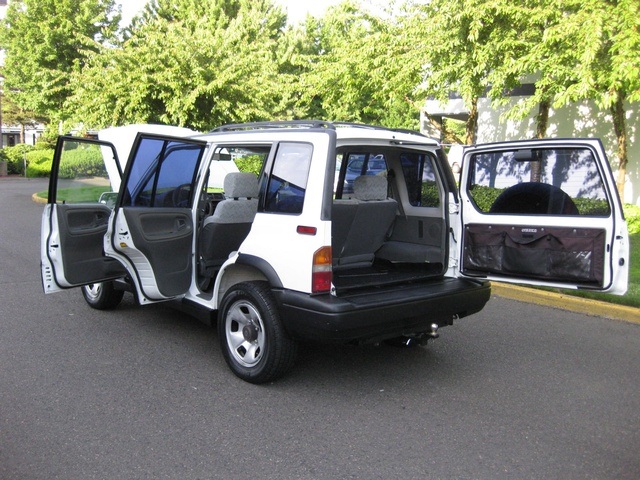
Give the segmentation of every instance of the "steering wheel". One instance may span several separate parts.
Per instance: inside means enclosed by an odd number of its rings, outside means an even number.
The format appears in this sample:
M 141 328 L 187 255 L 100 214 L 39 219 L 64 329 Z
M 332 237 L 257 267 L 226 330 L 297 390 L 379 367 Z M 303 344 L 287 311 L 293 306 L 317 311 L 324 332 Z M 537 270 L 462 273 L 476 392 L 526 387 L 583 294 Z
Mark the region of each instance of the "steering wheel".
M 179 186 L 174 189 L 172 193 L 172 206 L 182 208 L 185 207 L 189 207 L 189 203 L 191 195 L 191 183 L 187 183 Z

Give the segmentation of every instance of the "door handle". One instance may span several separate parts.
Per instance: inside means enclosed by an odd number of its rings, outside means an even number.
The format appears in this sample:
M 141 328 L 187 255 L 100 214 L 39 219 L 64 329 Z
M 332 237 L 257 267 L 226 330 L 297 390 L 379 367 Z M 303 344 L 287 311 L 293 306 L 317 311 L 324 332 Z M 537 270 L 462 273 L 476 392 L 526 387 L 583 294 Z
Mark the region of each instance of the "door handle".
M 177 219 L 176 221 L 177 231 L 181 231 L 186 229 L 187 227 L 187 222 L 183 219 Z

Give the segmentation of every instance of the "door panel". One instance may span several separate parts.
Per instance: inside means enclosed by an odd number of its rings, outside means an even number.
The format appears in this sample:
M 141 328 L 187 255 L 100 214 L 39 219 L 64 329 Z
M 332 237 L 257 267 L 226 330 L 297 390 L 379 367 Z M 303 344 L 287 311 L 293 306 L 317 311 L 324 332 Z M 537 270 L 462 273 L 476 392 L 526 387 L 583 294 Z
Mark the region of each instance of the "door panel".
M 189 288 L 192 274 L 192 250 L 193 224 L 190 210 L 181 209 L 127 208 L 123 210 L 133 243 L 146 259 L 153 270 L 159 293 L 163 296 L 168 297 L 175 296 L 185 292 Z M 149 292 L 144 292 L 149 296 L 154 296 Z
M 106 232 L 111 211 L 108 207 L 100 204 L 93 205 L 57 205 L 56 209 L 60 234 L 60 248 L 65 254 L 62 258 L 65 277 L 69 284 L 82 284 L 93 283 L 98 279 L 117 278 L 125 275 L 126 271 L 118 261 L 104 256 L 103 251 L 103 239 Z
M 626 291 L 628 275 L 628 235 L 613 177 L 601 143 L 595 139 L 545 139 L 537 140 L 473 146 L 465 149 L 461 182 L 462 220 L 460 261 L 462 275 L 504 281 L 561 287 L 590 289 L 622 294 Z

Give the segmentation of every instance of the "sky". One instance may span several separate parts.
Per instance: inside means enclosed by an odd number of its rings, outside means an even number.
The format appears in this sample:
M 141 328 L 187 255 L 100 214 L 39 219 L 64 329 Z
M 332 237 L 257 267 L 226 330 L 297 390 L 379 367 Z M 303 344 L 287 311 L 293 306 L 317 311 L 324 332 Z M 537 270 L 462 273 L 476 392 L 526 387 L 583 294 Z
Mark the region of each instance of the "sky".
M 314 16 L 321 16 L 329 6 L 337 4 L 341 0 L 275 0 L 287 9 L 289 23 L 298 23 L 302 21 L 308 13 Z M 116 0 L 122 6 L 123 24 L 128 24 L 133 16 L 140 11 L 147 2 L 147 0 Z

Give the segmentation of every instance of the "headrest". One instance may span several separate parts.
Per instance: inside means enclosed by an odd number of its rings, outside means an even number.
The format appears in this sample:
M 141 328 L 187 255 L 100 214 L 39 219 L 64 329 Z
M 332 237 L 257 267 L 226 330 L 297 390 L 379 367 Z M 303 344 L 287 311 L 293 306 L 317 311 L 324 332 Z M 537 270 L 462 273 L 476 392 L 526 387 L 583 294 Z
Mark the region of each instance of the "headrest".
M 226 175 L 224 179 L 224 194 L 226 198 L 233 198 L 244 197 L 257 198 L 259 191 L 258 183 L 255 174 L 248 172 L 231 172 Z
M 366 175 L 357 177 L 354 182 L 354 197 L 359 200 L 365 201 L 380 200 L 387 200 L 387 180 L 386 176 L 380 175 Z

